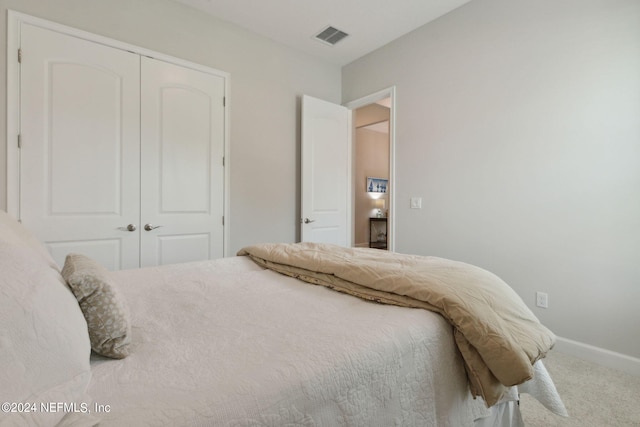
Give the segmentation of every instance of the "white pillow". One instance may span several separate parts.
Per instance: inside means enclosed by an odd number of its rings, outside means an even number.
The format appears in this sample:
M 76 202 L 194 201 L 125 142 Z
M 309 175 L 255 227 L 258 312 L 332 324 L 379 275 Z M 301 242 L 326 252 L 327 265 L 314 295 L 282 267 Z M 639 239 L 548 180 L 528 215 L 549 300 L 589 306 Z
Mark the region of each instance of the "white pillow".
M 85 393 L 91 377 L 89 364 L 90 348 L 87 325 L 75 298 L 64 282 L 56 265 L 46 251 L 15 219 L 0 210 L 0 385 L 0 404 L 4 402 L 19 404 L 32 403 L 37 405 L 35 412 L 10 412 L 0 411 L 0 425 L 51 426 L 56 424 L 65 416 L 65 411 L 47 412 L 41 410 L 40 403 L 57 402 L 80 405 L 89 401 Z M 10 409 L 24 409 L 16 407 Z
M 0 209 L 0 239 L 15 245 L 30 249 L 36 254 L 43 258 L 45 262 L 53 268 L 59 271 L 59 267 L 43 244 L 35 238 L 36 237 L 18 221 L 4 211 Z

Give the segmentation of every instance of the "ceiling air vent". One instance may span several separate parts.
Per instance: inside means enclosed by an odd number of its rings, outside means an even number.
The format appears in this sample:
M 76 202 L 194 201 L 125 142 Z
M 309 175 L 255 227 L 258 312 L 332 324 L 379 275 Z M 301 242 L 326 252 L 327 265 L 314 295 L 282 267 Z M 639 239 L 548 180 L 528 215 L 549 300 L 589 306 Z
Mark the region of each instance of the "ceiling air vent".
M 332 46 L 341 40 L 348 36 L 348 34 L 331 26 L 329 26 L 323 30 L 315 36 L 315 39 L 324 43 L 328 44 Z

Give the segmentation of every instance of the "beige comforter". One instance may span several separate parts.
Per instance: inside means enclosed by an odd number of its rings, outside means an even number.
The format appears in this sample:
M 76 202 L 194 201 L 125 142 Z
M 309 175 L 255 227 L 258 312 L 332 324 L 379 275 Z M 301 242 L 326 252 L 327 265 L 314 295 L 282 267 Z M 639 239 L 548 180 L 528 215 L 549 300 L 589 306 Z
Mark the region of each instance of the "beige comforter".
M 515 292 L 497 276 L 476 266 L 440 258 L 398 254 L 373 249 L 346 248 L 325 244 L 300 243 L 296 244 L 265 244 L 245 247 L 237 255 L 248 255 L 259 265 L 310 283 L 321 285 L 362 298 L 388 304 L 425 309 L 439 313 L 452 324 L 457 345 L 464 359 L 471 390 L 474 396 L 481 396 L 490 407 L 498 402 L 508 387 L 519 384 L 533 377 L 533 362 L 543 357 L 555 342 L 555 336 L 543 326 Z

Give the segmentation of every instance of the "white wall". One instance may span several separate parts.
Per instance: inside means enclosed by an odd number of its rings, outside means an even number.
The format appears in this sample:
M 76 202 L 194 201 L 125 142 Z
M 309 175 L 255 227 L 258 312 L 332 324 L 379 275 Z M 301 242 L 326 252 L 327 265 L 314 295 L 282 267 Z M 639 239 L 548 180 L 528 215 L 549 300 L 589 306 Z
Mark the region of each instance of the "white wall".
M 231 135 L 231 212 L 230 225 L 232 254 L 246 244 L 268 241 L 294 241 L 297 237 L 299 210 L 299 97 L 302 93 L 340 103 L 341 68 L 287 48 L 234 25 L 216 19 L 178 3 L 165 0 L 0 0 L 0 43 L 6 46 L 6 10 L 11 9 L 212 67 L 231 73 Z M 1 102 L 0 110 L 0 208 L 6 208 L 6 102 Z M 1 81 L 6 81 L 6 58 L 3 52 L 0 58 Z M 5 84 L 0 86 L 1 99 L 6 99 Z
M 350 101 L 395 84 L 397 92 L 396 205 L 397 251 L 442 256 L 477 264 L 498 274 L 514 287 L 539 318 L 559 336 L 640 358 L 640 100 L 640 1 L 636 0 L 475 0 L 449 14 L 346 66 L 343 70 L 343 101 Z M 537 289 L 549 293 L 549 308 L 545 310 L 533 307 Z M 408 209 L 410 196 L 423 196 L 423 210 Z

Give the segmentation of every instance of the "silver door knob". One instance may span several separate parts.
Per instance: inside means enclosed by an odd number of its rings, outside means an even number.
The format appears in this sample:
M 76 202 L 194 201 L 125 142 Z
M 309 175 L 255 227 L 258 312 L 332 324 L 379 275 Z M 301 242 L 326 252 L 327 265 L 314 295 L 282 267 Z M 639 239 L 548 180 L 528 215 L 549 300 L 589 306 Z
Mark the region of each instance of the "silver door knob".
M 146 225 L 145 223 L 144 229 L 147 231 L 151 231 L 158 228 L 162 227 L 161 225 L 155 226 L 149 223 L 147 223 Z
M 308 218 L 306 218 L 302 221 L 306 224 L 312 223 L 316 221 L 314 220 L 312 220 Z
M 130 232 L 136 231 L 137 227 L 133 224 L 130 224 L 125 228 Z

